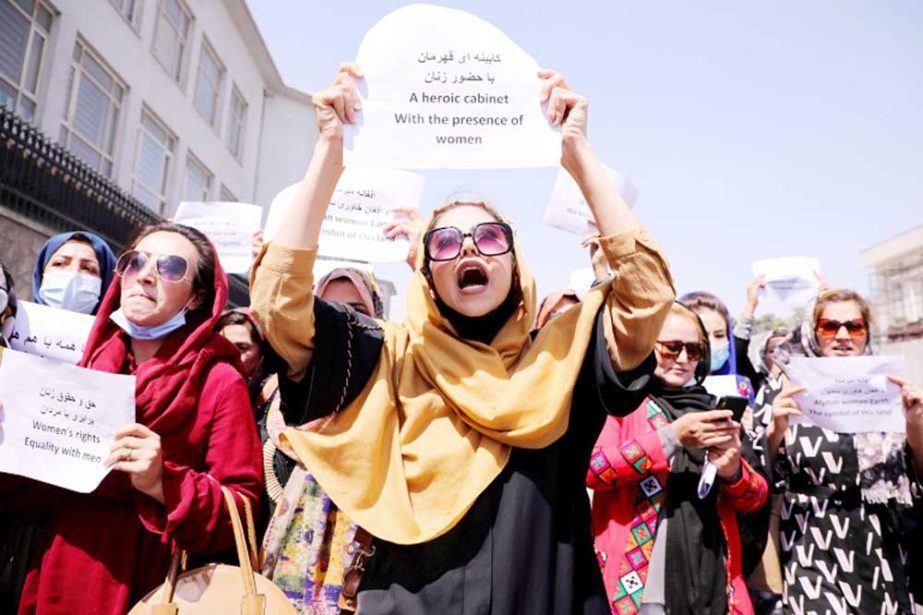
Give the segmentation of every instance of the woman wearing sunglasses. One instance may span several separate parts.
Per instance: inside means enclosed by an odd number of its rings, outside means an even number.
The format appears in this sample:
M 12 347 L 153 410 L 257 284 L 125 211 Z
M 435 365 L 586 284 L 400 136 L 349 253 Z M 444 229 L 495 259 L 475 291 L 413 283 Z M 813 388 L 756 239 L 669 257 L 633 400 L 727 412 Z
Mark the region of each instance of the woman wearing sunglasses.
M 260 449 L 237 349 L 214 330 L 227 298 L 227 281 L 211 244 L 199 231 L 180 225 L 163 223 L 143 229 L 119 258 L 116 267 L 119 283 L 110 286 L 101 304 L 80 365 L 93 369 L 136 376 L 136 422 L 120 428 L 106 463 L 113 470 L 93 493 L 83 494 L 0 474 L 0 509 L 15 507 L 16 514 L 29 516 L 40 525 L 20 606 L 20 613 L 81 613 L 120 614 L 163 581 L 174 545 L 195 554 L 227 550 L 234 542 L 219 485 L 228 486 L 240 497 L 256 503 L 261 487 Z
M 768 496 L 768 485 L 759 463 L 730 410 L 713 410 L 715 399 L 700 385 L 709 372 L 709 338 L 697 314 L 677 302 L 672 306 L 654 348 L 657 364 L 648 397 L 628 416 L 608 418 L 592 453 L 586 485 L 595 490 L 592 513 L 595 544 L 613 613 L 661 613 L 732 614 L 753 612 L 741 570 L 741 542 L 736 514 L 752 512 L 762 507 Z M 717 480 L 704 497 L 699 488 L 706 457 L 717 469 Z
M 785 608 L 802 612 L 913 613 L 905 563 L 911 546 L 901 521 L 922 493 L 918 476 L 923 475 L 923 393 L 904 379 L 891 377 L 902 389 L 907 422 L 906 433 L 880 433 L 838 434 L 809 423 L 789 424 L 790 416 L 801 414 L 794 396 L 805 388 L 786 385 L 773 401 L 766 433 L 768 452 L 785 487 L 780 523 L 781 559 L 785 570 L 783 601 Z M 802 341 L 810 357 L 849 357 L 872 353 L 870 338 L 871 311 L 866 300 L 852 290 L 839 289 L 822 292 L 808 312 L 802 330 Z
M 363 75 L 355 65 L 345 65 L 331 88 L 314 96 L 320 135 L 302 185 L 275 240 L 266 246 L 253 268 L 252 306 L 289 369 L 280 384 L 289 425 L 313 422 L 311 430 L 286 432 L 281 436 L 342 512 L 359 525 L 357 554 L 341 598 L 364 614 L 551 613 L 610 613 L 589 530 L 589 505 L 583 484 L 590 450 L 606 414 L 601 399 L 613 400 L 615 409 L 637 405 L 644 380 L 653 370 L 652 347 L 674 294 L 666 263 L 608 179 L 585 138 L 587 100 L 569 91 L 560 74 L 540 72 L 541 101 L 547 102 L 549 122 L 562 127 L 562 162 L 580 185 L 595 214 L 615 280 L 591 291 L 580 305 L 554 319 L 533 339 L 529 336 L 535 314 L 535 286 L 509 225 L 493 207 L 481 201 L 455 201 L 437 209 L 427 223 L 407 299 L 407 318 L 399 323 L 375 321 L 311 295 L 311 273 L 325 211 L 343 167 L 343 123 L 355 121 L 360 111 L 354 81 Z M 333 378 L 318 378 L 314 371 L 328 365 L 338 366 Z

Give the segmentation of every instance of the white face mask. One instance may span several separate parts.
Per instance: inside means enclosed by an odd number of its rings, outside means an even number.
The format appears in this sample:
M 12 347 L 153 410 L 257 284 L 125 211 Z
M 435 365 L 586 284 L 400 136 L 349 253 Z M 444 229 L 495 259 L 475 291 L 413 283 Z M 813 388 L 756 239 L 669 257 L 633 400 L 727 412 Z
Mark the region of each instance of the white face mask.
M 186 324 L 186 308 L 181 309 L 178 313 L 165 322 L 158 325 L 149 326 L 139 325 L 129 320 L 125 315 L 123 311 L 119 308 L 110 315 L 110 320 L 123 330 L 132 338 L 138 340 L 155 340 L 164 338 L 173 332 Z
M 72 272 L 49 272 L 44 274 L 39 294 L 46 304 L 52 307 L 85 314 L 91 314 L 100 301 L 101 289 L 101 278 L 94 276 Z

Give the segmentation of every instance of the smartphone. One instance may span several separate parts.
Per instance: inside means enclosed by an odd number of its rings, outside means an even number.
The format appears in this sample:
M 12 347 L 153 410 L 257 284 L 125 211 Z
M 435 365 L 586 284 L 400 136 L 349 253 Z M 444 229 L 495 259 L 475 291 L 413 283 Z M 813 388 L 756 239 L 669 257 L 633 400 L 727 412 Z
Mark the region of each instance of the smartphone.
M 747 407 L 749 402 L 748 398 L 737 396 L 723 396 L 718 398 L 715 409 L 727 409 L 731 410 L 733 414 L 732 417 L 735 422 L 740 422 Z

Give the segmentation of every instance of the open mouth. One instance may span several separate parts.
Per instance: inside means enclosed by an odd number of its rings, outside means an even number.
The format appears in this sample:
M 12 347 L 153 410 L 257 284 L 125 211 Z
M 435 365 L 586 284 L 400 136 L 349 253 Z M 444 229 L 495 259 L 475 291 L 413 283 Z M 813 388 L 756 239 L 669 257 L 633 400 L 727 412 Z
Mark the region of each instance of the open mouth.
M 471 263 L 462 266 L 459 270 L 457 280 L 459 288 L 464 291 L 474 291 L 485 288 L 489 282 L 486 270 L 477 264 Z

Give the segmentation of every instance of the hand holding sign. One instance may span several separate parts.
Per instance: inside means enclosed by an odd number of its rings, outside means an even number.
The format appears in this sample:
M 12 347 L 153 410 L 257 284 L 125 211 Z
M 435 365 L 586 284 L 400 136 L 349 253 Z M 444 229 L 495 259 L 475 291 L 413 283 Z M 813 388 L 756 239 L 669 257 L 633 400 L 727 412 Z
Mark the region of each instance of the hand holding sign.
M 827 429 L 841 433 L 884 432 L 905 432 L 906 424 L 901 398 L 901 389 L 895 382 L 892 374 L 904 372 L 903 361 L 900 357 L 878 356 L 853 356 L 813 358 L 793 357 L 787 368 L 793 384 L 805 386 L 805 390 L 791 396 L 803 414 L 803 418 Z M 793 414 L 791 422 L 801 421 L 802 417 Z
M 343 137 L 343 128 L 344 124 L 355 122 L 362 106 L 354 80 L 363 78 L 363 72 L 358 65 L 351 63 L 341 63 L 340 71 L 330 87 L 314 95 L 312 99 L 315 111 L 319 135 L 325 139 L 340 141 Z

